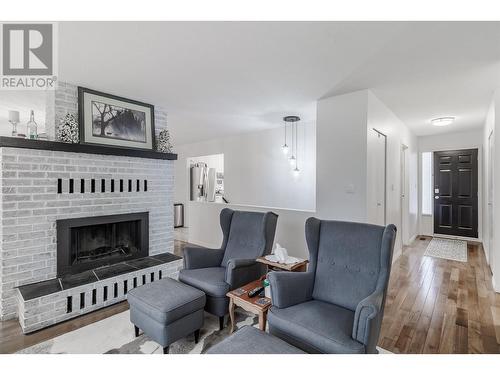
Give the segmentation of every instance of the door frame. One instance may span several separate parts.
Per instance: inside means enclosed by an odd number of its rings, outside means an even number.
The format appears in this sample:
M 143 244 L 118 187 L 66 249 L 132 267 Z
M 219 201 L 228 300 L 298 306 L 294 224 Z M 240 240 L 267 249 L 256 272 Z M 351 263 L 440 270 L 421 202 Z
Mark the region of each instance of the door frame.
M 434 233 L 434 203 L 432 206 L 432 236 L 452 239 L 456 239 L 468 241 L 477 241 L 482 242 L 482 231 L 483 193 L 483 166 L 482 161 L 483 155 L 481 146 L 474 145 L 469 147 L 451 147 L 439 148 L 428 150 L 419 150 L 420 154 L 424 152 L 432 152 L 432 187 L 431 196 L 434 196 L 434 179 L 435 175 L 434 170 L 434 152 L 445 151 L 453 151 L 473 149 L 477 149 L 478 157 L 478 221 L 478 237 L 466 237 Z M 418 179 L 422 179 L 420 175 Z M 419 209 L 421 211 L 421 204 Z

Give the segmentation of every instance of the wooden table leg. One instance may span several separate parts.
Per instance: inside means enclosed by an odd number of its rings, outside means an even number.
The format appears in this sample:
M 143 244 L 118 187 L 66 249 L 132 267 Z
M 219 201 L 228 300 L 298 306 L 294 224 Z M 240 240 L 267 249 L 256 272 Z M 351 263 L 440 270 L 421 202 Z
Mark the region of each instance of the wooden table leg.
M 306 272 L 307 270 L 307 264 L 303 264 L 305 265 L 302 265 L 294 270 L 296 272 Z
M 267 330 L 266 329 L 267 317 L 267 311 L 262 311 L 264 312 L 260 312 L 258 316 L 259 320 L 259 329 L 263 331 Z
M 230 333 L 231 335 L 234 331 L 235 323 L 234 312 L 235 306 L 232 298 L 230 298 L 229 305 L 229 313 L 231 322 Z

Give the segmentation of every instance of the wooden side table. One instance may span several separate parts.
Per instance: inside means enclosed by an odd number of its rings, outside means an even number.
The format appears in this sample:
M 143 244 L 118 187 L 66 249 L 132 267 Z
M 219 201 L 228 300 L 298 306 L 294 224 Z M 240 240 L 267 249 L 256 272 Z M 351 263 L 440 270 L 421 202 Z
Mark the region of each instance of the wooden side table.
M 268 266 L 268 270 L 277 270 L 293 272 L 303 272 L 307 271 L 307 265 L 309 262 L 308 260 L 304 260 L 301 262 L 289 264 L 285 264 L 274 262 L 269 261 L 264 257 L 260 257 L 255 260 Z
M 234 332 L 235 323 L 234 312 L 235 307 L 238 306 L 242 308 L 246 311 L 251 312 L 259 316 L 259 329 L 263 331 L 266 329 L 267 315 L 268 310 L 271 305 L 271 299 L 269 298 L 256 296 L 252 298 L 248 297 L 248 292 L 261 285 L 264 277 L 260 279 L 247 284 L 242 287 L 227 293 L 226 295 L 229 299 L 229 312 L 231 323 L 230 333 Z M 265 304 L 256 304 L 260 300 L 265 301 Z

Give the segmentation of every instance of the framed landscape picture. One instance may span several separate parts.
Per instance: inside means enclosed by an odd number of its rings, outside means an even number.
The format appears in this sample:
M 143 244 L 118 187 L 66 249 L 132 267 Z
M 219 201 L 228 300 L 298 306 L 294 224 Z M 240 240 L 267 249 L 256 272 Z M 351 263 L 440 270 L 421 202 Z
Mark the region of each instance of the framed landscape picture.
M 127 148 L 135 148 L 152 150 L 154 146 L 154 106 L 149 104 L 104 93 L 78 86 L 80 143 Z

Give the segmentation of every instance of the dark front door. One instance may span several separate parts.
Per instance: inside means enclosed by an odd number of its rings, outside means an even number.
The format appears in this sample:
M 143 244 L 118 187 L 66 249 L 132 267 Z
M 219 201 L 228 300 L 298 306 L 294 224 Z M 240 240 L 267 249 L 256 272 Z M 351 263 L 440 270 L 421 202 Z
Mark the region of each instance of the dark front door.
M 434 233 L 478 238 L 478 232 L 478 153 L 477 149 L 471 149 L 467 150 L 443 151 L 434 152 Z

